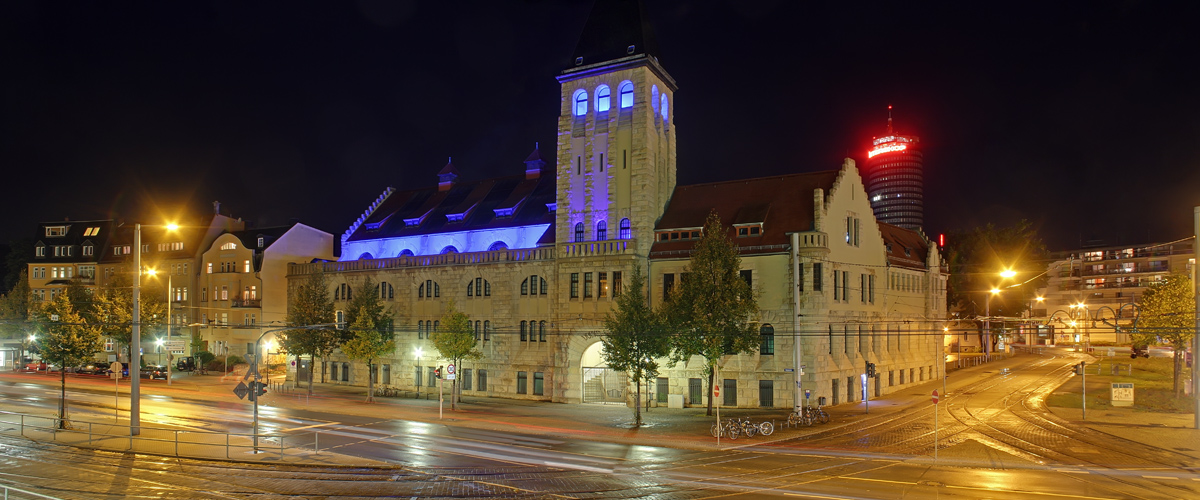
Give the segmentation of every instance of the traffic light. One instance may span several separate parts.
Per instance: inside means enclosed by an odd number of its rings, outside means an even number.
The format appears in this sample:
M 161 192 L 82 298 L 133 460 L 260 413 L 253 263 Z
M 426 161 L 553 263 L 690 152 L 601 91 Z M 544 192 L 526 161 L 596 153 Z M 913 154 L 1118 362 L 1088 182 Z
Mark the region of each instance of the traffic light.
M 1080 362 L 1079 364 L 1075 365 L 1074 370 L 1075 374 L 1079 375 L 1083 375 L 1086 363 L 1084 362 Z
M 868 378 L 876 378 L 876 364 L 868 362 L 866 365 L 866 374 Z
M 267 391 L 267 387 L 266 383 L 261 382 L 257 382 L 257 395 L 260 396 L 265 395 Z
M 438 366 L 435 370 L 435 377 L 438 379 L 442 379 L 442 366 Z
M 248 385 L 249 393 L 248 391 L 247 398 L 248 400 L 253 401 L 267 392 L 266 388 L 266 384 L 261 382 L 251 381 Z

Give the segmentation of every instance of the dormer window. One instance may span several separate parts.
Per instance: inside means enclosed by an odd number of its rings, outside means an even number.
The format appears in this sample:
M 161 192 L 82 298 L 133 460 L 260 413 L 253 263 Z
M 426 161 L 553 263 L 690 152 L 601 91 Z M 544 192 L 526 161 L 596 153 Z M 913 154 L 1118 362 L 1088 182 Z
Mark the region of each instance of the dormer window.
M 265 237 L 259 236 L 257 239 L 257 246 L 260 248 L 264 247 L 265 243 Z
M 734 226 L 738 237 L 756 237 L 761 235 L 762 231 L 762 223 L 756 223 L 752 224 L 743 224 Z
M 45 231 L 45 235 L 48 237 L 59 237 L 66 236 L 69 226 L 46 226 Z
M 662 231 L 657 233 L 659 241 L 699 240 L 700 239 L 702 231 L 698 229 L 693 230 L 684 230 Z
M 39 244 L 35 247 L 35 257 L 45 257 L 45 245 L 41 243 L 37 243 Z
M 99 232 L 100 228 L 98 227 L 88 227 L 85 231 L 84 236 L 87 237 L 97 236 Z
M 230 242 L 223 244 L 220 248 L 220 250 L 235 250 L 238 248 L 237 247 L 236 243 Z

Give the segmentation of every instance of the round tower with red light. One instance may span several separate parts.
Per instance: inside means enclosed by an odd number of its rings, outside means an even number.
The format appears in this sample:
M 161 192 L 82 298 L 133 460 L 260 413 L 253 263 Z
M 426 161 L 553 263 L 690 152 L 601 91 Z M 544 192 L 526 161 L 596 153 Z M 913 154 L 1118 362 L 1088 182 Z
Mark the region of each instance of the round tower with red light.
M 863 172 L 865 185 L 875 217 L 878 221 L 909 229 L 920 230 L 923 225 L 923 159 L 918 136 L 896 134 L 893 129 L 890 105 L 886 134 L 873 139 Z

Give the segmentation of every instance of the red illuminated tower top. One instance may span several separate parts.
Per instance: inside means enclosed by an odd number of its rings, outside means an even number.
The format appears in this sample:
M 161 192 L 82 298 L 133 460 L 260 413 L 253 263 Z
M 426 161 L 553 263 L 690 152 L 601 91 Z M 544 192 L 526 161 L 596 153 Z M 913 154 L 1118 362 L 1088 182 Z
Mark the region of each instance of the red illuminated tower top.
M 893 130 L 891 111 L 890 104 L 886 134 L 873 140 L 863 172 L 865 184 L 876 220 L 908 229 L 920 230 L 923 225 L 923 156 L 919 147 L 919 137 L 912 135 L 898 135 Z

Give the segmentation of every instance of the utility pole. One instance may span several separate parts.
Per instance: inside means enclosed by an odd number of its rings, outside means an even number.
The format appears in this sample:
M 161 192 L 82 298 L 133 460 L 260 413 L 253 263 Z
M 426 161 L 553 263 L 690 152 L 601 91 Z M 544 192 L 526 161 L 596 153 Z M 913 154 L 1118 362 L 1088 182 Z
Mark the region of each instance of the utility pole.
M 1192 349 L 1193 359 L 1192 370 L 1193 396 L 1195 400 L 1194 419 L 1194 427 L 1200 430 L 1200 367 L 1200 320 L 1200 288 L 1196 285 L 1199 276 L 1193 265 L 1192 280 L 1196 307 L 1195 330 L 1192 342 Z M 1194 232 L 1196 237 L 1193 241 L 1193 251 L 1200 249 L 1200 205 L 1194 208 Z

